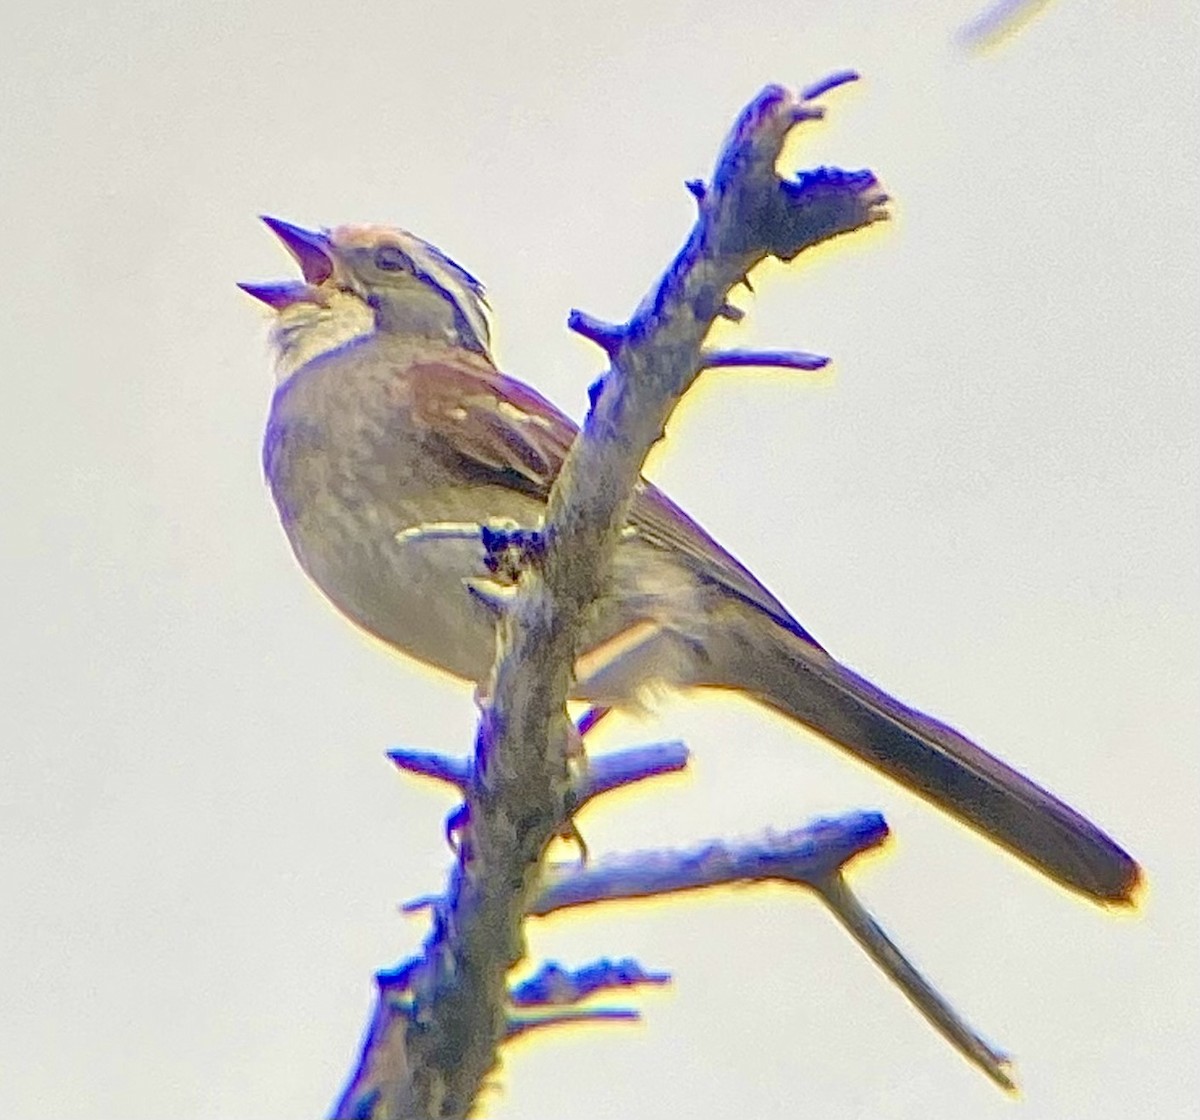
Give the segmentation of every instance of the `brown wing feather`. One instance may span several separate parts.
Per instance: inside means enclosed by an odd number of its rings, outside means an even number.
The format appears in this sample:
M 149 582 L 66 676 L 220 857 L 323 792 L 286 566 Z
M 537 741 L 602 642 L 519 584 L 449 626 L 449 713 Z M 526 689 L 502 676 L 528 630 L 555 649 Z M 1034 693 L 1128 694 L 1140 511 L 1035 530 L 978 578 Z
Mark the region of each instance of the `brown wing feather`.
M 465 358 L 451 362 L 429 362 L 413 367 L 406 381 L 410 389 L 413 418 L 430 433 L 440 438 L 461 457 L 497 473 L 519 476 L 527 484 L 526 489 L 545 499 L 575 436 L 574 426 L 556 408 L 533 390 L 506 380 L 489 363 Z
M 545 500 L 579 429 L 554 405 L 531 388 L 502 375 L 486 361 L 458 357 L 454 362 L 427 363 L 412 370 L 413 415 L 431 432 L 440 436 L 456 453 L 480 467 L 522 480 L 528 490 Z M 633 500 L 629 523 L 646 542 L 685 558 L 696 571 L 773 617 L 782 627 L 817 645 L 782 605 L 755 577 L 655 486 L 644 480 Z

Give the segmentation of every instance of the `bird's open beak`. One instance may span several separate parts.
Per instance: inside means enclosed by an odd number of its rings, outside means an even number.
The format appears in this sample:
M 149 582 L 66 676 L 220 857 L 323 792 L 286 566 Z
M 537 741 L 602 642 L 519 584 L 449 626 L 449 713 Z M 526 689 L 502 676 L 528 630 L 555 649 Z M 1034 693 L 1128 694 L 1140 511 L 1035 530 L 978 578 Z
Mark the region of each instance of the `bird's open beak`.
M 328 237 L 324 232 L 311 231 L 274 217 L 263 215 L 261 219 L 282 242 L 299 266 L 306 282 L 313 285 L 322 284 L 330 278 L 334 269 Z
M 302 281 L 282 281 L 273 283 L 247 283 L 239 282 L 237 286 L 251 296 L 278 312 L 297 303 L 325 303 L 324 293 L 318 288 Z

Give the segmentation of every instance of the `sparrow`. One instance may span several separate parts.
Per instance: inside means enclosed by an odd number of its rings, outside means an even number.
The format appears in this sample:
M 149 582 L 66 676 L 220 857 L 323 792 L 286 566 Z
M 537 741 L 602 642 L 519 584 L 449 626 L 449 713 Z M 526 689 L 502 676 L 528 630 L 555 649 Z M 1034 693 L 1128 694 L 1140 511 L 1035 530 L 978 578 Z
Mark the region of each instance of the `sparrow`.
M 274 218 L 263 218 L 299 264 L 304 281 L 241 286 L 272 309 L 277 376 L 263 444 L 263 470 L 298 563 L 333 604 L 354 623 L 397 650 L 479 686 L 488 680 L 496 647 L 497 603 L 481 537 L 486 526 L 539 527 L 551 486 L 578 431 L 574 422 L 536 391 L 499 371 L 491 356 L 488 306 L 479 280 L 431 244 L 401 229 L 363 224 L 313 232 Z M 641 480 L 612 567 L 608 592 L 595 609 L 576 665 L 574 696 L 597 707 L 636 708 L 654 689 L 720 688 L 740 692 L 809 729 L 933 803 L 1067 888 L 1100 902 L 1129 902 L 1141 877 L 1138 865 L 1117 843 L 1073 809 L 954 729 L 898 700 L 835 659 L 762 583 L 653 484 Z

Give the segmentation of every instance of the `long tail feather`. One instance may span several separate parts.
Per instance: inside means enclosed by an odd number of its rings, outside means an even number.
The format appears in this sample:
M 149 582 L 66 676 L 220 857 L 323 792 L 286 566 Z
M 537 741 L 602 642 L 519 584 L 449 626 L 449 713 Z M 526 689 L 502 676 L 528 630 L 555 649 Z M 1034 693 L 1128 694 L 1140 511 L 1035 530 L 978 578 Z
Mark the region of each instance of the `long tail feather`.
M 984 834 L 1063 885 L 1101 902 L 1130 903 L 1141 877 L 1139 865 L 1105 833 L 1061 801 L 948 726 L 901 703 L 829 656 L 824 650 L 800 636 L 775 628 L 768 644 L 755 641 L 737 670 L 737 685 L 779 711 L 814 730 Z M 755 629 L 761 640 L 763 619 L 759 615 Z

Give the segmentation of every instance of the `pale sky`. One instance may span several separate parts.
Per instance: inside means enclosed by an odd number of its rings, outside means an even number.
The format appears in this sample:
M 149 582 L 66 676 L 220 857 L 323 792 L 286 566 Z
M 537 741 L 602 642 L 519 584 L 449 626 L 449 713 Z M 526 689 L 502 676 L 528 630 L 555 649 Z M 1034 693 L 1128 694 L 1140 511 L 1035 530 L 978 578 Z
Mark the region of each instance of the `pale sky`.
M 574 965 L 627 954 L 675 976 L 671 988 L 631 995 L 643 1023 L 545 1034 L 510 1049 L 481 1112 L 495 1120 L 624 1117 L 1118 1118 L 1187 1116 L 1199 1095 L 1200 535 L 1198 489 L 1198 26 L 1194 5 L 1056 2 L 997 50 L 970 55 L 954 39 L 978 4 L 770 3 L 297 3 L 26 4 L 7 13 L 1 46 L 0 201 L 6 224 L 1 340 L 14 425 L 4 441 L 4 780 L 0 804 L 0 1116 L 289 1119 L 324 1115 L 348 1072 L 373 996 L 373 972 L 410 954 L 426 931 L 397 904 L 439 888 L 450 860 L 440 833 L 449 795 L 397 777 L 382 753 L 397 743 L 465 753 L 475 718 L 468 688 L 384 653 L 327 607 L 293 562 L 260 475 L 258 442 L 272 384 L 262 312 L 233 283 L 294 274 L 258 213 L 315 226 L 367 220 L 401 224 L 436 242 L 489 285 L 501 364 L 579 416 L 600 357 L 563 325 L 569 308 L 625 318 L 685 237 L 694 209 L 682 181 L 704 176 L 740 107 L 768 81 L 801 86 L 848 66 L 865 81 L 827 97 L 828 122 L 794 138 L 789 166 L 873 167 L 895 199 L 893 224 L 759 275 L 737 342 L 828 353 L 830 372 L 711 374 L 677 416 L 650 473 L 773 590 L 829 649 L 883 686 L 964 730 L 1099 822 L 1144 863 L 1150 882 L 1138 913 L 1113 915 L 1064 893 L 923 804 L 751 704 L 713 696 L 674 697 L 650 720 L 612 719 L 593 750 L 682 736 L 695 753 L 691 773 L 591 807 L 578 822 L 598 853 L 790 828 L 822 813 L 879 807 L 896 833 L 888 854 L 858 866 L 851 883 L 906 951 L 980 1031 L 1014 1056 L 1022 1097 L 1010 1101 L 938 1039 L 809 896 L 764 887 L 579 913 L 530 925 L 530 955 Z

